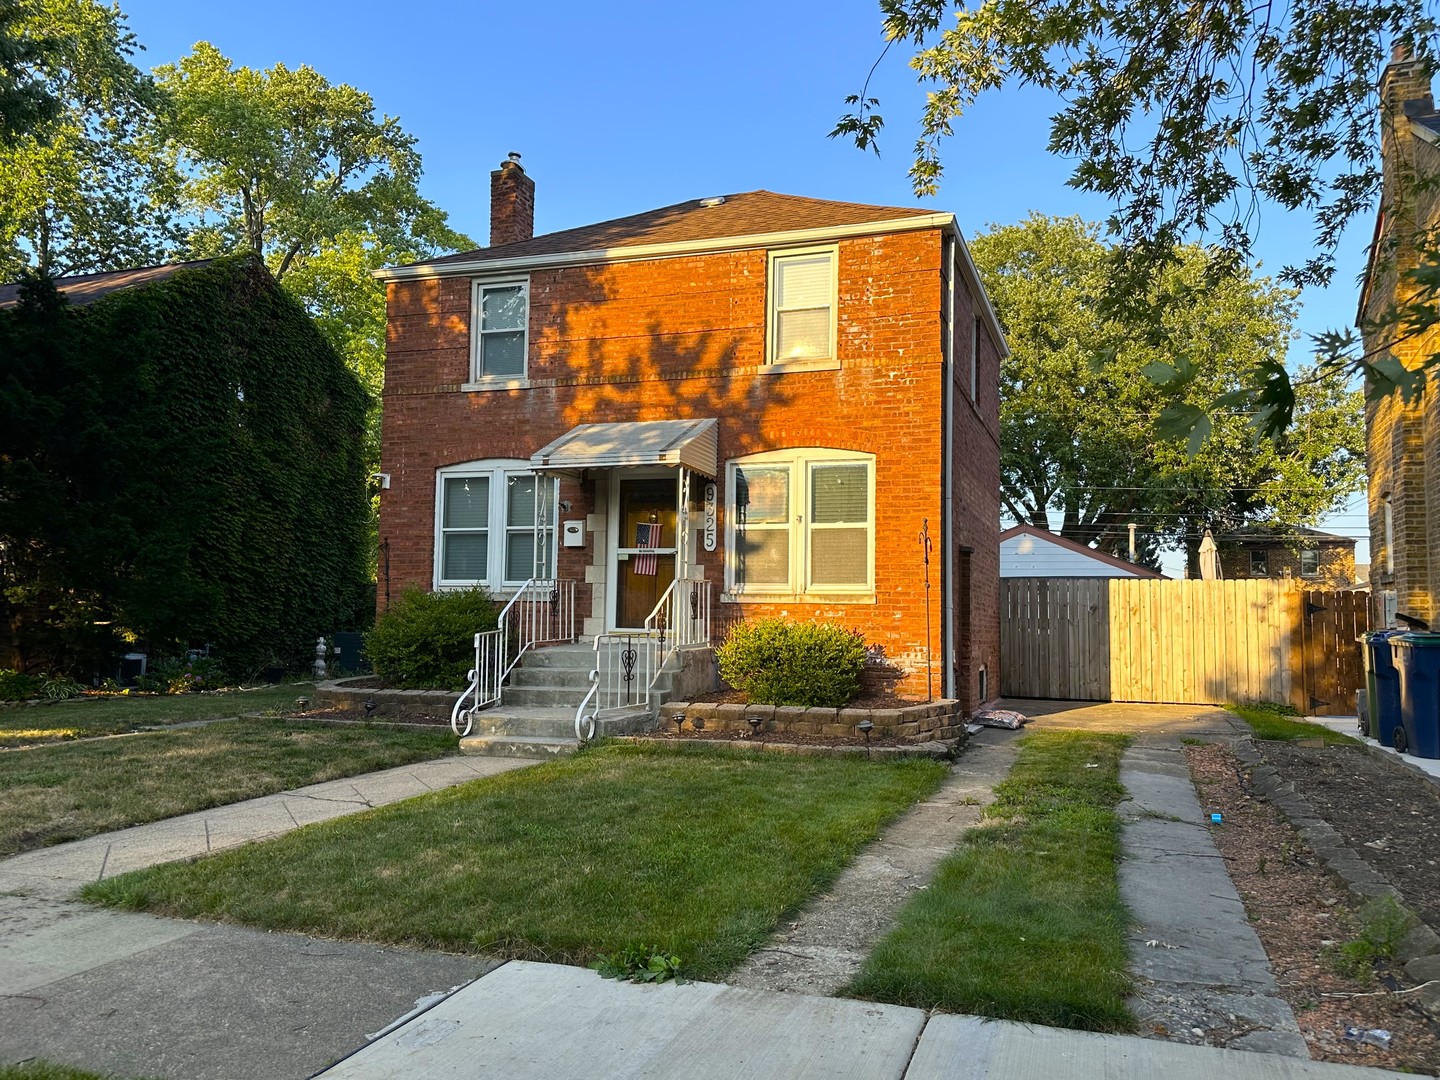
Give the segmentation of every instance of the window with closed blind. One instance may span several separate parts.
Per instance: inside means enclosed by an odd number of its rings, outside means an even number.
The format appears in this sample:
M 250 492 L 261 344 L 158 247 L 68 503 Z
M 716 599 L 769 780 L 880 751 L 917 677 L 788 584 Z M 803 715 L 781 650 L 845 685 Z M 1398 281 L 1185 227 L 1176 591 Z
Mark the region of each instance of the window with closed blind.
M 835 357 L 836 311 L 836 250 L 832 247 L 769 253 L 768 361 L 773 364 L 799 363 L 830 360 Z
M 737 599 L 745 597 L 823 595 L 831 598 L 849 594 L 871 596 L 874 588 L 874 455 L 821 448 L 806 448 L 757 454 L 727 463 L 727 591 Z
M 546 526 L 540 536 L 540 577 L 555 577 L 554 526 L 558 516 L 557 487 L 553 477 L 537 477 L 524 461 L 506 459 L 474 462 L 443 468 L 437 473 L 437 512 L 434 587 L 439 588 L 486 587 L 494 591 L 518 587 L 537 574 L 535 515 L 537 497 L 548 499 Z

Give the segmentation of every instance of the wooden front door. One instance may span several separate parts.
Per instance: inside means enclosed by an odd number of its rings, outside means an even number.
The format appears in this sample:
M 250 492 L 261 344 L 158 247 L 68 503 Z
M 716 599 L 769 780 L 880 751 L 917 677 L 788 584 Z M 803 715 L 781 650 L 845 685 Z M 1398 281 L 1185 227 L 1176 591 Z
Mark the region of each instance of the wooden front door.
M 629 479 L 622 477 L 618 482 L 618 536 L 614 555 L 615 605 L 613 629 L 642 629 L 645 621 L 675 577 L 676 550 L 677 481 L 674 477 Z

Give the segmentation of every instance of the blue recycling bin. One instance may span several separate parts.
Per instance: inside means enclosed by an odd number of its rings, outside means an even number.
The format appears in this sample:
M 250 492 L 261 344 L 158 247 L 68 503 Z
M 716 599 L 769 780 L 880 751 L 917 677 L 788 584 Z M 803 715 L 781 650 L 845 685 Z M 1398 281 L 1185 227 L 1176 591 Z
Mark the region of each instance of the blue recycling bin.
M 1399 630 L 1382 630 L 1366 633 L 1359 637 L 1364 661 L 1367 698 L 1367 735 L 1376 739 L 1384 746 L 1394 748 L 1394 730 L 1401 725 L 1399 677 L 1393 662 L 1391 640 L 1404 632 Z
M 1440 632 L 1413 632 L 1399 635 L 1391 639 L 1396 669 L 1399 675 L 1401 725 L 1395 736 L 1396 749 L 1423 758 L 1440 758 Z

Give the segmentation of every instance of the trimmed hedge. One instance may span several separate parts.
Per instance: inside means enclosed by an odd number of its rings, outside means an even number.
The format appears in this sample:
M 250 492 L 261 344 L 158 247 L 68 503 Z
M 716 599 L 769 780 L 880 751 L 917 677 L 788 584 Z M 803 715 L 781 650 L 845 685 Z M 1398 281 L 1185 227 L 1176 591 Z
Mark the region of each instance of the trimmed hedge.
M 464 689 L 468 682 L 467 673 L 474 665 L 474 634 L 497 628 L 499 608 L 483 588 L 432 593 L 411 588 L 377 617 L 374 628 L 365 636 L 365 648 L 376 675 L 390 685 L 407 689 Z
M 777 617 L 738 623 L 716 653 L 721 678 L 759 704 L 833 708 L 844 706 L 857 695 L 867 655 L 862 635 L 831 624 L 791 622 Z
M 9 553 L 0 587 L 0 634 L 21 669 L 106 673 L 126 642 L 144 641 L 152 654 L 182 654 L 188 644 L 210 643 L 232 676 L 244 677 L 272 659 L 303 660 L 318 635 L 358 626 L 366 617 L 370 572 L 366 551 L 369 518 L 363 444 L 368 395 L 306 313 L 253 256 L 234 256 L 178 271 L 169 277 L 73 308 L 45 280 L 26 283 L 18 308 L 0 312 L 0 538 Z

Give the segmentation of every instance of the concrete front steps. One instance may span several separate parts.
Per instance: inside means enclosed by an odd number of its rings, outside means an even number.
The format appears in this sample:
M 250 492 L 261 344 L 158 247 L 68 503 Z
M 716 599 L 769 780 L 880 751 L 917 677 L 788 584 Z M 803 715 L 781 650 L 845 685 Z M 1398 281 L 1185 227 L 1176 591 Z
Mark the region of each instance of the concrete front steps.
M 575 713 L 587 691 L 596 653 L 589 643 L 533 649 L 524 655 L 502 691 L 502 702 L 475 715 L 471 734 L 460 741 L 461 753 L 475 755 L 543 758 L 571 753 L 580 747 L 575 732 Z M 597 717 L 595 736 L 629 734 L 654 729 L 656 716 L 641 705 L 630 709 L 609 711 Z

